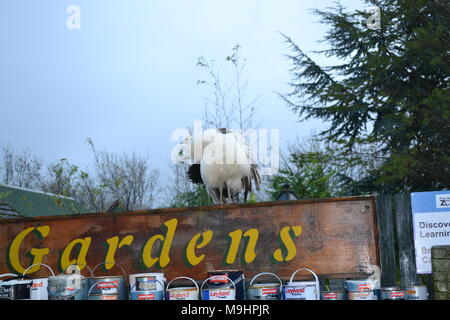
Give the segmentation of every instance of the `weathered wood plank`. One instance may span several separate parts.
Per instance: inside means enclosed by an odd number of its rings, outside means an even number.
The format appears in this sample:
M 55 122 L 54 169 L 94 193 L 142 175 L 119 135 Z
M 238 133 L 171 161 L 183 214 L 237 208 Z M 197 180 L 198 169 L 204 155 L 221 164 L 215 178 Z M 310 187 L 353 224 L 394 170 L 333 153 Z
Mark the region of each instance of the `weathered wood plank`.
M 403 288 L 416 284 L 419 280 L 416 272 L 414 239 L 413 232 L 413 225 L 411 207 L 410 194 L 396 194 L 394 198 L 395 199 L 396 215 L 396 223 L 399 255 L 400 277 L 400 283 Z
M 382 276 L 380 285 L 384 287 L 397 285 L 396 284 L 397 257 L 395 251 L 394 228 L 394 215 L 392 211 L 392 195 L 379 195 L 376 200 L 378 229 L 379 234 L 381 269 Z
M 286 280 L 297 268 L 308 267 L 319 274 L 346 275 L 357 265 L 379 264 L 378 241 L 376 227 L 374 197 L 349 197 L 336 199 L 299 201 L 288 201 L 181 209 L 168 209 L 115 213 L 109 213 L 0 220 L 0 272 L 17 272 L 39 260 L 49 265 L 57 272 L 70 262 L 85 263 L 91 267 L 106 260 L 122 265 L 128 274 L 146 272 L 164 272 L 169 279 L 178 276 L 189 276 L 195 279 L 205 278 L 208 271 L 216 269 L 239 269 L 245 272 L 247 279 L 260 272 L 271 271 Z M 120 269 L 110 264 L 106 270 L 98 270 L 95 275 L 120 274 Z M 31 276 L 47 276 L 46 269 L 36 267 Z

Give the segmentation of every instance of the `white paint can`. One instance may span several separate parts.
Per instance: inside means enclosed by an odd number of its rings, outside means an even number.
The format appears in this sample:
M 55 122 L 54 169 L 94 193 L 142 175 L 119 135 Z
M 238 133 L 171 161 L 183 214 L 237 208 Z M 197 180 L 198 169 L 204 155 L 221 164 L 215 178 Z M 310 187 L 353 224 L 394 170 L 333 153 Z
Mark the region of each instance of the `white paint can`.
M 164 286 L 166 279 L 164 276 L 164 273 L 141 273 L 137 274 L 129 274 L 129 282 L 130 288 L 132 288 L 136 291 L 148 291 L 157 290 L 158 282 Z
M 258 274 L 254 276 L 250 282 L 249 286 L 247 290 L 247 296 L 248 300 L 281 300 L 282 290 L 282 282 L 280 278 L 276 275 L 272 273 L 268 272 L 264 272 Z M 263 275 L 267 275 L 275 277 L 279 283 L 262 283 L 252 284 L 256 279 Z
M 283 293 L 284 300 L 320 300 L 320 287 L 319 280 L 316 274 L 312 270 L 305 268 L 300 268 L 293 273 L 288 283 L 284 286 Z M 302 270 L 310 272 L 314 276 L 315 280 L 313 281 L 293 281 L 294 278 L 298 271 L 304 271 Z
M 167 284 L 166 291 L 166 299 L 169 300 L 199 300 L 199 289 L 197 284 L 196 281 L 191 278 L 187 277 L 177 277 L 173 279 Z M 179 287 L 169 288 L 170 285 L 174 280 L 185 279 L 192 281 L 194 283 L 195 287 Z
M 46 278 L 36 278 L 38 279 L 33 279 L 33 282 L 30 293 L 30 300 L 48 300 L 48 279 Z M 30 266 L 26 269 L 24 270 L 23 275 L 26 275 L 27 271 L 31 269 L 33 267 L 39 265 L 41 265 L 45 267 L 50 271 L 52 276 L 56 276 L 55 275 L 53 271 L 48 265 L 42 263 L 38 263 Z
M 405 296 L 406 300 L 428 300 L 428 291 L 427 286 L 423 285 L 414 285 L 416 286 L 412 286 L 405 289 Z

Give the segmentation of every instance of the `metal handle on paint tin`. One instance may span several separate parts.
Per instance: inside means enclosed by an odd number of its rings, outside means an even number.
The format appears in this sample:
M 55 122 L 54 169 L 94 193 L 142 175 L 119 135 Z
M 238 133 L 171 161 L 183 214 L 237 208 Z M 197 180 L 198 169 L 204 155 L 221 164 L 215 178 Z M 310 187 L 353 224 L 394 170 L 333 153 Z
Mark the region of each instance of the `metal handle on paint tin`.
M 197 291 L 198 292 L 199 292 L 199 288 L 195 280 L 191 278 L 183 276 L 179 276 L 181 277 L 177 277 L 168 282 L 167 286 L 166 287 L 166 291 L 168 290 L 169 286 L 174 280 L 181 279 L 186 279 L 191 281 L 195 284 Z
M 203 281 L 203 282 L 200 288 L 200 291 L 203 291 L 203 287 L 206 282 L 211 279 L 218 278 L 222 278 L 224 277 L 228 279 L 232 285 L 235 291 L 236 289 L 235 285 L 233 281 L 233 279 L 232 281 L 229 277 L 222 275 L 216 275 L 212 276 Z
M 104 262 L 97 264 L 92 270 L 92 276 L 94 276 L 94 272 L 98 266 L 106 264 L 111 264 L 115 265 L 114 264 L 118 266 L 122 271 L 125 277 L 125 281 L 127 279 L 127 275 L 123 267 L 119 264 L 115 262 L 104 261 Z
M 80 268 L 77 266 L 82 266 L 86 267 L 89 271 L 90 272 L 90 276 L 92 277 L 94 276 L 92 270 L 88 265 L 84 264 L 80 264 L 76 263 L 78 264 L 72 264 L 68 266 L 63 270 L 62 274 L 64 274 L 69 267 L 73 266 L 78 267 L 77 268 L 80 272 L 81 275 L 81 268 Z
M 301 268 L 297 270 L 291 275 L 291 277 L 288 283 L 292 283 L 295 276 L 298 271 L 300 271 L 304 270 L 309 272 L 314 275 L 316 286 L 316 297 L 318 301 L 319 299 L 320 291 L 320 287 L 319 280 L 316 274 L 311 270 L 307 268 Z
M 11 277 L 9 278 L 14 277 L 18 277 L 18 275 L 16 274 L 10 273 L 6 273 L 4 274 L 0 274 L 0 278 L 7 277 Z
M 115 284 L 114 281 L 102 281 L 100 282 L 94 283 L 90 288 L 88 291 L 88 300 L 91 295 L 92 289 L 99 284 L 103 283 L 104 284 L 112 284 L 117 290 L 118 292 L 119 290 L 118 285 Z
M 273 276 L 278 279 L 278 280 L 280 283 L 280 289 L 282 286 L 282 282 L 281 280 L 276 274 L 268 272 L 263 272 L 261 273 L 260 273 L 254 276 L 250 282 L 249 286 L 251 286 L 252 285 L 254 280 L 259 277 L 263 275 L 269 275 Z
M 27 271 L 33 267 L 39 265 L 41 265 L 47 268 L 51 272 L 52 276 L 56 276 L 55 275 L 52 269 L 46 264 L 41 263 L 37 263 L 35 264 L 34 264 L 25 269 L 22 275 L 25 276 Z

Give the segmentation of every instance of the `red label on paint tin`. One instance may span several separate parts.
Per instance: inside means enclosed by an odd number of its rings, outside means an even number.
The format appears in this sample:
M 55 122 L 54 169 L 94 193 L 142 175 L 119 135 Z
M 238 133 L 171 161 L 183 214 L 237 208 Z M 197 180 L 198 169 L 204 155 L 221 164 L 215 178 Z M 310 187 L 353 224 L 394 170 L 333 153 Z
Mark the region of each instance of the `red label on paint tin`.
M 117 288 L 118 286 L 118 280 L 114 280 L 116 281 L 103 282 L 96 285 L 96 289 L 104 289 Z
M 263 288 L 262 291 L 262 295 L 276 295 L 278 292 L 276 288 Z
M 358 284 L 358 291 L 369 291 L 371 290 L 371 286 L 368 284 Z
M 154 300 L 155 298 L 154 294 L 153 293 L 151 294 L 139 294 L 138 296 L 138 300 Z
M 323 298 L 326 299 L 337 299 L 337 294 L 335 293 L 329 293 L 327 294 L 323 294 Z
M 102 295 L 102 300 L 117 300 L 117 295 Z
M 305 288 L 303 287 L 301 288 L 292 288 L 286 289 L 286 293 L 294 295 L 302 294 L 305 293 Z
M 185 299 L 189 297 L 189 292 L 170 292 L 169 296 L 171 300 L 172 299 Z
M 32 288 L 40 288 L 44 286 L 44 284 L 41 280 L 41 282 L 34 282 L 32 286 Z
M 226 274 L 222 275 L 216 275 L 212 277 L 209 281 L 210 284 L 225 284 L 229 282 L 228 277 L 227 279 L 228 275 Z
M 229 297 L 230 295 L 230 291 L 226 290 L 227 291 L 211 291 L 210 293 L 210 297 L 215 297 L 220 298 Z
M 398 292 L 393 292 L 390 294 L 392 298 L 393 297 L 404 297 L 404 292 L 400 291 Z

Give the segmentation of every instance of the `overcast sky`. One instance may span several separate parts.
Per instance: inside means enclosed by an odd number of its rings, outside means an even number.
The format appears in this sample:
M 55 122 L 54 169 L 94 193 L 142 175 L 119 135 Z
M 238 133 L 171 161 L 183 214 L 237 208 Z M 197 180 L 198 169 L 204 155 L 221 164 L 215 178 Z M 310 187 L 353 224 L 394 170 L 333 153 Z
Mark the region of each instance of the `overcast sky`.
M 287 34 L 305 51 L 320 49 L 318 42 L 323 37 L 326 27 L 318 23 L 318 17 L 311 14 L 310 9 L 332 6 L 333 0 L 283 0 L 279 1 L 245 0 L 121 0 L 58 0 L 1 0 L 0 5 L 0 37 L 1 43 L 0 76 L 0 144 L 9 143 L 19 149 L 27 148 L 47 163 L 65 158 L 83 167 L 93 162 L 86 138 L 92 138 L 98 149 L 115 152 L 130 151 L 150 155 L 153 167 L 165 170 L 175 143 L 169 139 L 173 130 L 193 125 L 193 121 L 202 118 L 207 89 L 195 83 L 206 78 L 205 74 L 196 64 L 198 56 L 216 60 L 217 68 L 226 70 L 225 58 L 238 42 L 242 48 L 240 53 L 248 59 L 244 77 L 249 80 L 248 97 L 260 96 L 258 118 L 262 119 L 261 128 L 280 129 L 281 146 L 298 137 L 308 136 L 312 130 L 322 130 L 325 125 L 319 121 L 298 123 L 297 118 L 277 96 L 275 92 L 288 92 L 289 63 L 283 55 L 290 52 L 278 31 Z M 70 30 L 66 24 L 69 15 L 66 11 L 71 4 L 80 7 L 80 29 Z M 350 8 L 364 9 L 366 4 L 358 0 L 340 1 Z

